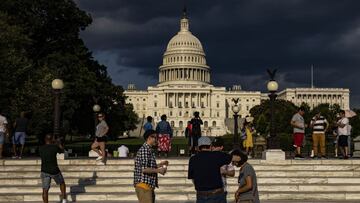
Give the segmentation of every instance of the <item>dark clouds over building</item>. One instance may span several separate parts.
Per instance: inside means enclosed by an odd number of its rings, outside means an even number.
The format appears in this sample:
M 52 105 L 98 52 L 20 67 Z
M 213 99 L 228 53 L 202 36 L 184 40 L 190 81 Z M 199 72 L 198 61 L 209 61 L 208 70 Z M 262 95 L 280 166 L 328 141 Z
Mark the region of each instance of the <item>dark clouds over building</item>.
M 230 86 L 234 84 L 241 84 L 244 89 L 265 91 L 265 85 L 267 81 L 266 68 L 278 68 L 280 89 L 288 87 L 310 87 L 310 66 L 314 63 L 315 73 L 315 87 L 336 87 L 351 88 L 351 107 L 360 107 L 360 89 L 359 84 L 360 68 L 360 1 L 356 0 L 339 1 L 335 0 L 280 0 L 276 1 L 262 0 L 247 1 L 243 0 L 213 0 L 205 1 L 186 1 L 190 23 L 192 33 L 200 39 L 207 55 L 208 64 L 212 70 L 212 84 L 220 86 Z M 184 1 L 166 0 L 77 0 L 79 7 L 92 15 L 93 23 L 81 34 L 87 45 L 94 53 L 96 59 L 108 66 L 108 70 L 115 83 L 125 86 L 129 83 L 135 83 L 140 88 L 156 84 L 158 79 L 158 68 L 162 61 L 162 55 L 170 38 L 179 30 L 179 20 Z

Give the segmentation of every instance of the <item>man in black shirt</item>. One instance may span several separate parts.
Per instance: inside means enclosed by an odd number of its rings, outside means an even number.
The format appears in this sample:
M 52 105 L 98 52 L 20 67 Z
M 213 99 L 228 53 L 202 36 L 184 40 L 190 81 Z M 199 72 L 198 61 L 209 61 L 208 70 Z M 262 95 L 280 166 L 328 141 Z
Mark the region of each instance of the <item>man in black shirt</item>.
M 21 112 L 20 117 L 16 119 L 16 120 L 14 123 L 15 133 L 12 139 L 13 145 L 13 151 L 14 155 L 13 158 L 17 158 L 21 159 L 24 147 L 26 135 L 28 120 L 25 116 L 25 112 Z M 17 146 L 18 146 L 21 145 L 21 147 L 19 151 L 19 155 L 18 157 L 17 150 Z
M 43 193 L 42 195 L 44 203 L 48 203 L 48 192 L 50 188 L 51 180 L 53 178 L 57 185 L 60 185 L 61 195 L 62 199 L 62 203 L 66 203 L 66 187 L 64 179 L 59 169 L 57 162 L 57 153 L 59 153 L 63 151 L 63 147 L 59 143 L 58 145 L 54 144 L 54 138 L 51 134 L 47 134 L 45 137 L 45 145 L 44 145 L 39 148 L 39 152 L 41 159 L 41 174 Z
M 210 138 L 204 136 L 198 139 L 198 144 L 200 152 L 190 158 L 189 162 L 188 175 L 188 179 L 192 179 L 197 193 L 197 199 L 196 203 L 226 203 L 226 196 L 223 187 L 222 177 L 220 172 L 220 168 L 224 165 L 230 164 L 231 160 L 231 155 L 218 151 L 211 151 L 211 142 Z

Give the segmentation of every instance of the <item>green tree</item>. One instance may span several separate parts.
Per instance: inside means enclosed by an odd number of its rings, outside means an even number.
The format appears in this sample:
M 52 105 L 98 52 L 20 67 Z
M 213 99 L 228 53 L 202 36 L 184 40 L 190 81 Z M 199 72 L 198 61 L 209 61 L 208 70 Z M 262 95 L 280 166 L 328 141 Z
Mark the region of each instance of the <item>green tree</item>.
M 352 110 L 358 114 L 354 117 L 350 119 L 350 123 L 352 126 L 352 136 L 355 137 L 360 136 L 360 109 L 354 109 Z
M 0 65 L 2 69 L 0 77 L 0 105 L 13 120 L 21 110 L 31 112 L 31 124 L 30 129 L 32 133 L 39 134 L 50 129 L 52 125 L 53 100 L 51 86 L 51 81 L 56 78 L 62 78 L 65 84 L 61 97 L 62 119 L 64 124 L 68 123 L 68 129 L 76 131 L 83 134 L 93 132 L 94 126 L 92 107 L 95 103 L 99 103 L 108 116 L 113 135 L 119 135 L 123 131 L 134 129 L 138 117 L 133 111 L 131 105 L 124 105 L 123 89 L 113 84 L 107 73 L 106 68 L 93 59 L 91 52 L 87 49 L 79 35 L 80 31 L 85 29 L 92 21 L 91 17 L 85 12 L 80 10 L 72 0 L 56 0 L 52 1 L 42 0 L 25 1 L 21 0 L 3 0 L 0 4 Z
M 282 100 L 276 100 L 274 106 L 274 117 L 275 115 L 274 121 L 277 134 L 278 133 L 290 133 L 292 129 L 290 125 L 290 121 L 294 113 L 296 113 L 297 107 L 292 103 L 288 101 Z M 259 105 L 253 107 L 250 111 L 251 115 L 254 117 L 254 121 L 257 125 L 256 127 L 261 129 L 262 130 L 266 129 L 267 131 L 271 128 L 269 128 L 270 120 L 270 102 L 269 100 L 265 100 Z M 266 126 L 260 126 L 260 123 L 264 123 L 262 125 L 266 124 Z

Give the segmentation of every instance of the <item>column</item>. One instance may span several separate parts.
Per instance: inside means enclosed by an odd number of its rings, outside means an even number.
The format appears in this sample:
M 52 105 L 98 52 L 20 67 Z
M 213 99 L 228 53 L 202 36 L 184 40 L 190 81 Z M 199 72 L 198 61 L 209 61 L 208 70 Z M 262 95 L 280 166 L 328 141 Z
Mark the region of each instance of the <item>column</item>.
M 209 107 L 209 93 L 207 93 L 206 96 L 206 106 Z
M 192 93 L 190 93 L 190 104 L 189 105 L 191 109 L 192 107 Z
M 185 100 L 186 93 L 183 93 L 183 108 L 185 108 L 186 98 Z
M 175 94 L 174 99 L 175 97 L 174 107 L 177 107 L 178 106 L 177 101 L 178 103 L 178 93 L 173 93 Z
M 168 100 L 167 102 L 168 96 L 166 92 L 165 94 L 165 105 L 167 108 L 168 104 Z
M 197 107 L 200 107 L 200 93 L 197 93 Z

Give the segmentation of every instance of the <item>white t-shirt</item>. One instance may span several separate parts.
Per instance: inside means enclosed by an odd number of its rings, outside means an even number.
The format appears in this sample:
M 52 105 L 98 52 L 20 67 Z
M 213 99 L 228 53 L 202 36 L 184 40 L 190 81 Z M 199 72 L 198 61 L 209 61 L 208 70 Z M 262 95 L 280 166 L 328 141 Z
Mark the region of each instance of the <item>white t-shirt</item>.
M 349 135 L 349 129 L 348 131 L 349 125 L 349 119 L 345 117 L 343 118 L 339 121 L 337 122 L 345 125 L 344 127 L 340 127 L 339 125 L 338 130 L 338 135 Z
M 235 169 L 235 167 L 230 163 L 229 165 L 225 165 L 221 167 L 223 170 L 230 171 L 234 171 Z M 227 179 L 226 175 L 222 175 L 223 187 L 224 191 L 227 191 Z
M 119 157 L 128 157 L 129 151 L 129 150 L 125 145 L 121 145 L 118 149 L 119 155 Z
M 6 124 L 8 124 L 6 117 L 5 117 L 1 115 L 0 116 L 0 132 L 4 133 L 6 130 Z

